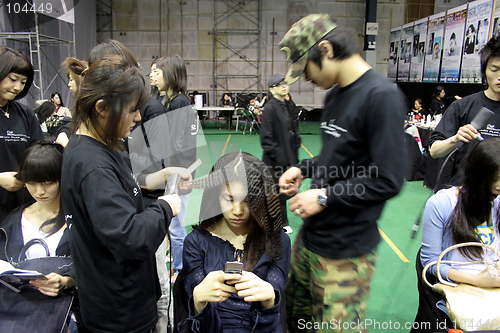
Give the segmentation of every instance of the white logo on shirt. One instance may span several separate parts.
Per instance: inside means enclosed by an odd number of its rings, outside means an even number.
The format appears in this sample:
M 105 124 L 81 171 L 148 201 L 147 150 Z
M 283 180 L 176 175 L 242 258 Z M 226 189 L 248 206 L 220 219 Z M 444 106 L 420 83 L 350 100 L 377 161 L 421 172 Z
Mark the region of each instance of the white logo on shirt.
M 343 132 L 344 133 L 347 133 L 347 130 L 341 127 L 334 124 L 335 123 L 335 119 L 331 119 L 328 123 L 328 125 L 325 121 L 320 124 L 320 128 L 324 130 L 325 133 L 333 136 L 337 138 L 341 136 Z
M 133 189 L 134 196 L 137 196 L 139 193 L 138 189 L 136 188 Z

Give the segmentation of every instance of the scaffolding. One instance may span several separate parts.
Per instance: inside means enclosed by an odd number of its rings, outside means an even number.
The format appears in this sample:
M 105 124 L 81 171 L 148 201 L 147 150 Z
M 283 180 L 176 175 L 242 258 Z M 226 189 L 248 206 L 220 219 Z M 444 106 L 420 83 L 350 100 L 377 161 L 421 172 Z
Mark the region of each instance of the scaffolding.
M 97 25 L 96 29 L 96 33 L 97 45 L 107 40 L 113 39 L 113 25 L 112 4 L 112 0 L 96 0 L 96 23 Z
M 68 40 L 56 37 L 50 36 L 40 33 L 39 20 L 39 16 L 38 12 L 34 12 L 34 31 L 22 32 L 0 32 L 0 39 L 8 41 L 26 43 L 29 49 L 29 58 L 34 69 L 34 76 L 33 85 L 37 90 L 40 95 L 32 94 L 33 98 L 42 100 L 45 99 L 46 93 L 58 77 L 65 81 L 61 74 L 60 62 L 55 65 L 43 50 L 47 47 L 56 47 L 67 46 L 67 57 L 76 55 L 74 24 L 66 23 L 70 27 L 72 39 Z M 50 64 L 57 73 L 51 78 L 45 78 L 44 73 L 44 67 L 41 62 Z
M 217 104 L 216 99 L 224 92 L 236 91 L 243 93 L 257 90 L 258 92 L 262 92 L 261 69 L 261 49 L 262 43 L 261 39 L 262 23 L 262 0 L 213 0 L 213 12 L 214 26 L 212 31 L 213 39 L 213 79 L 212 90 L 213 105 Z M 218 8 L 226 4 L 227 11 L 218 14 Z M 236 22 L 241 29 L 230 29 L 231 23 L 234 27 Z

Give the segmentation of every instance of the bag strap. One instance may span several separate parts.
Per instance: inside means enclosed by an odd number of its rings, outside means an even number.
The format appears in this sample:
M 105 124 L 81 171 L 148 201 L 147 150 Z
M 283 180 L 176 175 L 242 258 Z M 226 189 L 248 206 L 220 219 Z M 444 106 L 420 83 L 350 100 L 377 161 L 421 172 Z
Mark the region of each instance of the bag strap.
M 38 244 L 43 246 L 45 250 L 47 258 L 48 256 L 49 258 L 50 254 L 49 248 L 46 242 L 42 239 L 38 238 L 34 238 L 27 242 L 24 246 L 20 252 L 18 259 L 18 263 L 26 259 L 26 252 L 28 248 L 35 244 Z
M 486 248 L 492 250 L 500 259 L 500 252 L 495 248 L 489 245 L 481 243 L 475 242 L 467 242 L 453 245 L 444 250 L 439 256 L 438 260 L 428 263 L 424 268 L 422 272 L 422 277 L 424 281 L 429 287 L 433 288 L 434 286 L 429 283 L 426 277 L 426 272 L 431 266 L 436 265 L 437 275 L 440 283 L 453 287 L 459 286 L 458 284 L 449 282 L 443 279 L 440 270 L 440 265 L 441 263 L 461 265 L 468 265 L 480 263 L 485 263 L 484 260 L 469 261 L 465 262 L 461 261 L 446 260 L 442 260 L 445 254 L 452 250 L 462 247 L 471 246 L 478 246 Z

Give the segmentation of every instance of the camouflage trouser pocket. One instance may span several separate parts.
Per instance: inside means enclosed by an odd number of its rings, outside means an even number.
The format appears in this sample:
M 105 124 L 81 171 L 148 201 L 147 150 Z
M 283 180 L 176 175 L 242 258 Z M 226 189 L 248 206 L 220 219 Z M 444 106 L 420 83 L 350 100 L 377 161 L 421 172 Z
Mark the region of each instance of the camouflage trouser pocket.
M 293 248 L 290 272 L 286 289 L 287 327 L 289 332 L 357 332 L 364 331 L 364 320 L 370 288 L 370 280 L 374 271 L 376 257 L 375 250 L 360 257 L 341 259 L 331 259 L 320 256 L 306 249 L 303 244 L 302 239 L 299 234 Z

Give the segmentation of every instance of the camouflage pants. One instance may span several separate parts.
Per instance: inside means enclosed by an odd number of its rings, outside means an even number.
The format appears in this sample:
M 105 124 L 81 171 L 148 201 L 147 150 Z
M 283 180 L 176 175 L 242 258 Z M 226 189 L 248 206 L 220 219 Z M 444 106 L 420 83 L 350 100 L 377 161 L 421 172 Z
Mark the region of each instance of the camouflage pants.
M 287 332 L 291 333 L 300 332 L 356 332 L 365 331 L 364 320 L 370 288 L 370 280 L 374 272 L 376 256 L 375 249 L 371 252 L 357 258 L 335 259 L 326 258 L 318 255 L 305 248 L 301 235 L 299 233 L 293 247 L 289 277 L 285 292 L 286 296 Z

